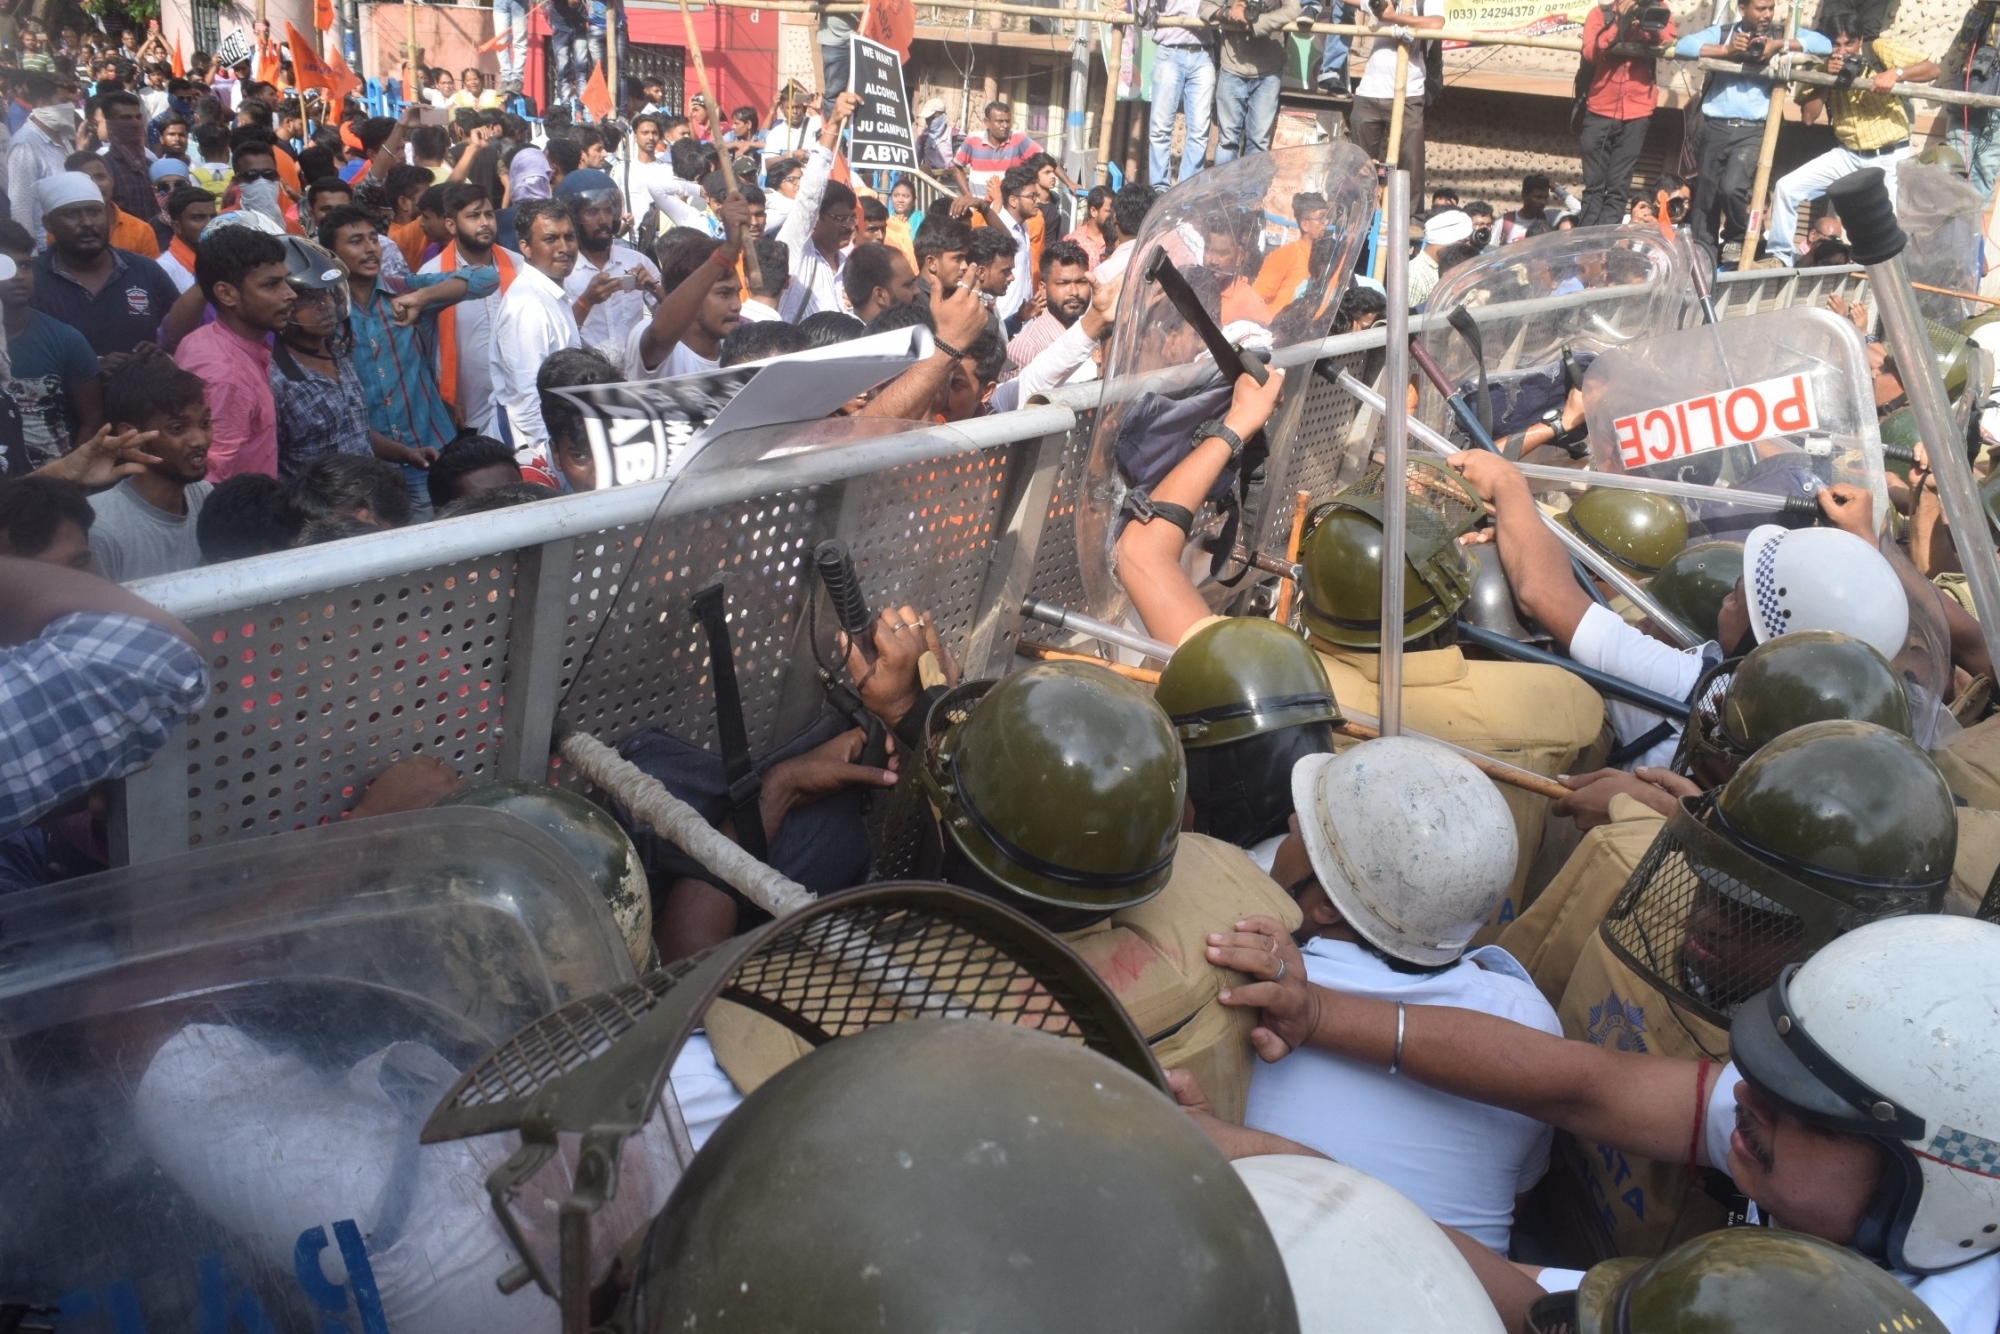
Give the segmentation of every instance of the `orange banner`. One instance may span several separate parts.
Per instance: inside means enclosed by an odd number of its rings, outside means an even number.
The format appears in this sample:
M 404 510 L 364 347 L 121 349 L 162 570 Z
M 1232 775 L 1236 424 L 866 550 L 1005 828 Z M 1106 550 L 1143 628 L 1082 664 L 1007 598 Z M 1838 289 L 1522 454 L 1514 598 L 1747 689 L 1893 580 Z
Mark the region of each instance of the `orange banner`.
M 914 10 L 911 0 L 866 0 L 858 31 L 859 35 L 895 50 L 902 61 L 908 62 L 914 33 Z
M 338 101 L 349 93 L 360 89 L 362 81 L 353 75 L 336 48 L 325 57 L 318 56 L 314 46 L 287 20 L 286 37 L 291 49 L 297 87 L 304 88 L 318 87 L 326 90 L 334 100 Z

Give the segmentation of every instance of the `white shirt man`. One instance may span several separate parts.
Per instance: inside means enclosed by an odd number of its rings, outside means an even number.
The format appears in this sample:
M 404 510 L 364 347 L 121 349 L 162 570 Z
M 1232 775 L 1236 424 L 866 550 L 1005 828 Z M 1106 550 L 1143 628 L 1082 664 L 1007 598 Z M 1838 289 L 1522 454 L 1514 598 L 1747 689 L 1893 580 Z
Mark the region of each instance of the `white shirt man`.
M 644 364 L 640 344 L 648 325 L 643 320 L 631 327 L 622 345 L 615 354 L 607 353 L 614 362 L 622 366 L 628 379 L 636 381 L 665 379 L 719 369 L 719 359 L 709 359 L 690 349 L 686 343 L 677 341 L 658 365 L 649 369 Z
M 1372 39 L 1362 79 L 1355 89 L 1355 96 L 1387 101 L 1394 99 L 1397 40 L 1386 35 Z M 1419 99 L 1424 92 L 1426 80 L 1422 44 L 1413 40 L 1408 43 L 1409 57 L 1405 80 L 1405 99 Z M 1417 17 L 1446 17 L 1445 0 L 1421 0 L 1416 9 Z M 1372 26 L 1382 27 L 1368 18 Z
M 1253 1072 L 1244 1124 L 1286 1136 L 1382 1180 L 1409 1197 L 1435 1221 L 1458 1228 L 1503 1256 L 1509 1243 L 1515 1198 L 1544 1175 L 1552 1138 L 1551 1128 L 1522 1115 L 1451 1096 L 1330 1053 L 1304 1049 Z M 1555 1012 L 1513 956 L 1494 946 L 1469 951 L 1452 965 L 1433 972 L 1396 971 L 1379 955 L 1357 944 L 1316 936 L 1301 948 L 1311 982 L 1343 993 L 1405 1003 L 1452 1006 L 1506 1018 L 1560 1038 L 1563 1029 Z
M 1000 220 L 1016 244 L 1013 281 L 1006 294 L 996 299 L 994 312 L 1004 322 L 1012 318 L 1026 303 L 1033 292 L 1034 280 L 1030 242 L 1024 222 L 1003 207 L 997 212 Z
M 767 234 L 774 234 L 790 251 L 792 281 L 781 299 L 780 311 L 784 318 L 795 323 L 818 311 L 846 309 L 839 281 L 844 255 L 823 256 L 812 243 L 811 235 L 820 213 L 820 208 L 833 165 L 833 154 L 821 144 L 815 144 L 808 156 L 797 196 L 783 222 L 771 233 L 767 215 Z
M 1686 699 L 1703 672 L 1722 659 L 1722 649 L 1712 641 L 1690 650 L 1677 649 L 1637 630 L 1609 609 L 1594 603 L 1584 614 L 1572 636 L 1568 650 L 1575 662 L 1672 698 Z M 1657 728 L 1663 719 L 1651 712 L 1608 696 L 1604 699 L 1607 717 L 1621 747 Z M 1633 767 L 1670 765 L 1681 730 L 1677 720 L 1669 734 L 1631 762 Z
M 782 318 L 778 310 L 764 301 L 761 297 L 753 296 L 741 304 L 740 317 L 744 322 L 763 322 L 776 321 Z
M 651 313 L 645 291 L 636 289 L 617 291 L 589 311 L 579 331 L 583 347 L 600 352 L 615 363 L 622 361 L 629 331 L 648 322 Z M 580 250 L 573 270 L 563 287 L 573 301 L 581 297 L 599 272 L 606 271 L 616 274 L 634 272 L 647 276 L 656 287 L 659 274 L 658 266 L 639 250 L 615 242 L 605 264 L 601 266 Z
M 544 360 L 557 350 L 582 346 L 570 299 L 560 285 L 531 265 L 524 265 L 501 301 L 492 329 L 492 381 L 496 405 L 504 417 L 517 458 L 524 462 L 547 456 L 547 431 L 542 418 L 536 378 Z
M 456 402 L 466 424 L 482 435 L 497 436 L 493 350 L 494 323 L 505 294 L 498 289 L 489 297 L 464 300 L 451 307 L 457 352 Z M 511 264 L 515 276 L 528 269 L 527 261 L 519 253 L 496 246 L 492 253 Z M 424 263 L 419 272 L 424 275 L 442 272 L 443 252 Z M 470 267 L 457 257 L 453 269 Z

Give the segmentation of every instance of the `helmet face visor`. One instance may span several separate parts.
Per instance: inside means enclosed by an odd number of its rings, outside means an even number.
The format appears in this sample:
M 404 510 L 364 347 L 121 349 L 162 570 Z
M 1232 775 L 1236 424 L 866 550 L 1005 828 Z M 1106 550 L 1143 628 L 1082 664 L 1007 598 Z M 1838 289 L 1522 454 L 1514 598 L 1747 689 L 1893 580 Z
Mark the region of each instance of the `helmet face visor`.
M 310 334 L 325 337 L 334 335 L 350 314 L 349 292 L 344 282 L 336 286 L 325 288 L 304 287 L 294 283 L 296 302 L 290 323 Z

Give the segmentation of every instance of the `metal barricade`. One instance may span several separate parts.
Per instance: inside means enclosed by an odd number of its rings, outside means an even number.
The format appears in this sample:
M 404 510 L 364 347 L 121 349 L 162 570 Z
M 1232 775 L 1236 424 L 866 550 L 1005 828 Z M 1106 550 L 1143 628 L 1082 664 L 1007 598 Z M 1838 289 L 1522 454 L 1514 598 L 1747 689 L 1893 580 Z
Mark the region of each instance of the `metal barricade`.
M 124 780 L 111 827 L 117 864 L 340 819 L 387 764 L 415 753 L 439 756 L 470 780 L 547 777 L 557 728 L 579 728 L 614 743 L 638 728 L 660 726 L 701 745 L 713 740 L 706 653 L 686 611 L 687 596 L 720 576 L 728 585 L 751 744 L 764 748 L 806 721 L 819 704 L 804 622 L 812 546 L 829 535 L 848 540 L 872 605 L 910 603 L 933 612 L 970 676 L 1009 670 L 1026 593 L 1069 607 L 1083 604 L 1075 520 L 1102 384 L 1059 390 L 1054 403 L 815 456 L 688 478 L 667 495 L 664 513 L 677 521 L 665 546 L 642 541 L 664 496 L 661 484 L 574 496 L 142 581 L 133 590 L 186 620 L 208 646 L 214 689 L 199 719 L 176 734 L 150 767 Z M 1319 503 L 1366 468 L 1381 423 L 1307 368 L 1326 356 L 1363 378 L 1385 335 L 1381 328 L 1286 350 L 1277 360 L 1304 386 L 1273 423 L 1274 453 L 1244 530 L 1265 550 L 1282 549 L 1296 490 Z M 1758 270 L 1718 280 L 1718 306 L 1733 316 L 1853 290 L 1857 270 Z

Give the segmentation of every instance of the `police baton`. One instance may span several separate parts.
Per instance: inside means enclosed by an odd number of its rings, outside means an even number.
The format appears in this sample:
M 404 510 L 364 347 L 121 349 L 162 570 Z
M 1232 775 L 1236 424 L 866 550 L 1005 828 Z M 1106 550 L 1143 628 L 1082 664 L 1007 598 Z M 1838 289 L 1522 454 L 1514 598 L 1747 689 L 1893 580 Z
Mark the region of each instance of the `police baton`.
M 1241 348 L 1228 340 L 1164 249 L 1155 249 L 1145 266 L 1144 277 L 1158 285 L 1191 329 L 1199 335 L 1226 383 L 1233 385 L 1240 376 L 1248 373 L 1260 387 L 1269 379 L 1265 358 L 1257 352 Z

